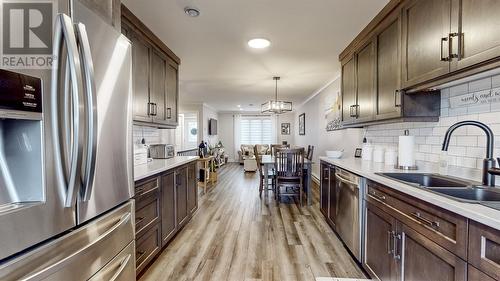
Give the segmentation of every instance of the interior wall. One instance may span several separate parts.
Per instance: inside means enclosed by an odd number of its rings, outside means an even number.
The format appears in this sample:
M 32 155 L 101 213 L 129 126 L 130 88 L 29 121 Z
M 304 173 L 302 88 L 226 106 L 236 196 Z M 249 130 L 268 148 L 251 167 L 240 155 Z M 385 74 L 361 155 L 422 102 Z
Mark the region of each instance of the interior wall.
M 218 135 L 219 139 L 222 143 L 224 145 L 225 151 L 229 158 L 228 161 L 232 162 L 236 161 L 238 156 L 235 153 L 234 130 L 234 113 L 219 113 L 218 116 Z
M 315 145 L 314 158 L 313 175 L 318 177 L 319 173 L 319 156 L 325 156 L 327 150 L 344 150 L 344 157 L 353 157 L 356 148 L 361 147 L 363 134 L 363 129 L 348 129 L 326 132 L 326 126 L 328 121 L 325 117 L 325 107 L 327 96 L 337 93 L 340 89 L 340 78 L 338 78 L 316 95 L 298 107 L 294 109 L 293 134 L 293 140 L 292 144 L 307 148 L 308 145 Z M 299 135 L 298 128 L 298 118 L 301 113 L 305 113 L 305 135 Z
M 205 104 L 203 104 L 202 109 L 202 120 L 200 120 L 199 125 L 200 128 L 202 133 L 202 140 L 208 143 L 209 145 L 214 146 L 218 143 L 219 139 L 218 135 L 209 135 L 208 130 L 209 119 L 213 118 L 214 119 L 218 120 L 218 112 L 213 108 Z M 217 134 L 221 133 L 220 132 L 220 128 L 217 128 Z

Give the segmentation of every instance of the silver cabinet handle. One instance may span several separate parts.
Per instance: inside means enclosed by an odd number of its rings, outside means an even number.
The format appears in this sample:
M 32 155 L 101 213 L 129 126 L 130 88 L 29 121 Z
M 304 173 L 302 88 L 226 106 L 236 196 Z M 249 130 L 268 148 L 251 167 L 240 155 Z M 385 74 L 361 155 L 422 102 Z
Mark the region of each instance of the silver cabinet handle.
M 453 43 L 452 45 L 453 39 L 453 37 L 458 37 L 459 41 L 458 48 L 459 53 L 460 53 L 460 48 L 461 46 L 460 41 L 460 37 L 461 37 L 459 33 L 455 32 L 451 33 L 449 33 L 449 46 L 448 44 L 449 52 L 449 56 L 450 60 L 454 58 L 459 58 L 459 54 L 455 54 L 454 54 L 452 49 Z
M 53 48 L 53 54 L 57 59 L 56 65 L 52 68 L 51 79 L 52 88 L 50 96 L 51 98 L 51 126 L 54 145 L 54 152 L 56 179 L 56 183 L 61 192 L 66 196 L 64 204 L 65 207 L 72 207 L 76 202 L 80 177 L 79 173 L 81 169 L 83 148 L 82 145 L 83 135 L 83 131 L 80 125 L 80 119 L 83 115 L 83 110 L 80 106 L 83 102 L 83 87 L 80 58 L 79 59 L 78 50 L 75 33 L 71 19 L 67 16 L 59 13 L 56 17 L 54 33 Z M 72 97 L 67 97 L 67 91 L 63 95 L 59 95 L 60 89 L 60 81 L 61 69 L 66 69 L 67 80 L 71 81 L 71 87 L 64 85 L 65 89 L 70 90 Z M 63 45 L 66 44 L 67 54 L 67 58 L 66 65 L 63 65 Z M 71 108 L 68 108 L 68 102 L 70 99 L 72 104 Z M 62 126 L 66 133 L 61 132 Z M 68 116 L 73 120 L 67 120 Z M 70 165 L 65 165 L 63 161 L 67 163 Z M 61 113 L 61 103 L 63 108 Z M 62 152 L 71 150 L 67 153 Z M 66 141 L 62 141 L 65 137 Z
M 418 221 L 427 225 L 432 228 L 439 228 L 440 224 L 438 221 L 433 221 L 422 216 L 423 215 L 419 212 L 414 212 L 410 214 Z
M 79 23 L 75 25 L 76 28 L 77 42 L 80 46 L 80 54 L 83 65 L 83 72 L 85 79 L 85 88 L 86 92 L 85 99 L 86 120 L 85 124 L 86 136 L 84 150 L 85 150 L 83 176 L 83 183 L 84 187 L 83 192 L 83 201 L 89 201 L 92 191 L 92 181 L 94 177 L 96 162 L 97 138 L 97 122 L 96 89 L 94 77 L 94 70 L 90 46 L 86 29 L 84 24 Z
M 393 244 L 394 231 L 387 231 L 387 236 L 388 234 L 387 241 L 387 251 L 389 255 L 392 255 L 393 253 L 394 242 Z
M 166 116 L 167 114 L 167 119 L 171 119 L 172 117 L 172 112 L 171 108 L 167 108 L 166 112 L 167 112 Z
M 101 241 L 105 239 L 124 225 L 129 222 L 131 217 L 131 212 L 126 212 L 128 213 L 122 215 L 117 223 L 115 224 L 106 231 L 97 237 L 92 243 L 88 244 L 57 262 L 44 268 L 43 269 L 28 276 L 22 279 L 25 280 L 38 280 L 41 275 L 47 274 L 54 270 L 67 264 L 74 258 L 80 255 Z
M 401 107 L 402 103 L 401 104 L 402 94 L 400 90 L 395 90 L 394 93 L 394 106 L 397 107 Z
M 380 195 L 375 192 L 376 191 L 372 191 L 368 193 L 370 194 L 368 195 L 370 195 L 376 199 L 380 201 L 385 201 L 386 199 L 387 198 L 383 195 Z
M 402 238 L 401 234 L 398 234 L 393 231 L 393 248 L 392 252 L 393 254 L 393 258 L 396 260 L 400 260 L 402 255 L 398 254 L 397 248 L 398 246 L 398 241 L 401 241 L 402 239 Z
M 450 61 L 450 57 L 449 56 L 445 57 L 443 56 L 444 54 L 444 49 L 443 51 L 444 46 L 444 42 L 449 42 L 448 37 L 442 37 L 440 40 L 440 48 L 441 46 L 440 55 L 440 60 L 442 61 L 446 61 L 444 62 Z M 449 49 L 448 52 L 449 54 Z

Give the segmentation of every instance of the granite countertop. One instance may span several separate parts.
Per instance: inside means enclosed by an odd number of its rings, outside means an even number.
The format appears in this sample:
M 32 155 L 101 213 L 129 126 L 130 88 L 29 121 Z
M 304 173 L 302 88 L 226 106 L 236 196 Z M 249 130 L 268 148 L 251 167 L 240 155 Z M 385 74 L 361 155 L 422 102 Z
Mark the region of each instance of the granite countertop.
M 134 181 L 136 181 L 155 175 L 164 171 L 169 170 L 188 163 L 196 160 L 200 157 L 196 156 L 178 156 L 168 159 L 154 159 L 146 164 L 134 166 Z
M 432 192 L 375 174 L 385 172 L 405 172 L 401 170 L 398 170 L 391 166 L 387 166 L 382 163 L 376 163 L 369 161 L 364 161 L 358 158 L 333 159 L 326 157 L 320 157 L 321 160 L 354 173 L 358 175 L 389 187 L 432 204 L 486 225 L 498 230 L 500 230 L 500 211 L 480 204 L 460 202 Z M 476 181 L 480 181 L 481 173 L 477 170 L 453 167 L 449 167 L 447 175 L 451 176 Z M 426 165 L 422 165 L 418 170 L 408 172 L 429 173 L 437 173 L 437 165 L 430 163 Z

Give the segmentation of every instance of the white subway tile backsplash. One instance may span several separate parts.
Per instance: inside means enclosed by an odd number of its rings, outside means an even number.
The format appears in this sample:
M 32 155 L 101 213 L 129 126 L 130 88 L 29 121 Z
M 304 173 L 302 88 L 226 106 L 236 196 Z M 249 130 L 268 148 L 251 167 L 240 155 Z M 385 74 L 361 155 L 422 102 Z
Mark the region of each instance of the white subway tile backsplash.
M 492 78 L 490 77 L 486 78 L 484 78 L 482 79 L 469 82 L 469 92 L 481 91 L 482 90 L 491 89 L 492 87 Z
M 449 152 L 442 152 L 441 147 L 447 128 L 458 121 L 473 120 L 482 122 L 490 126 L 498 139 L 495 143 L 495 157 L 500 156 L 500 103 L 482 104 L 450 108 L 449 98 L 478 91 L 487 91 L 493 88 L 500 87 L 500 75 L 494 76 L 447 88 L 441 90 L 441 116 L 439 122 L 435 123 L 427 122 L 413 122 L 378 125 L 367 127 L 367 137 L 373 144 L 397 145 L 399 135 L 403 135 L 404 130 L 408 129 L 411 135 L 416 136 L 416 157 L 417 161 L 437 162 L 443 156 L 450 165 L 481 169 L 483 159 L 485 155 L 486 139 L 482 130 L 478 128 L 469 126 L 456 129 L 450 141 Z
M 468 93 L 468 84 L 466 83 L 464 84 L 463 84 L 451 87 L 450 90 L 450 97 L 452 97 Z

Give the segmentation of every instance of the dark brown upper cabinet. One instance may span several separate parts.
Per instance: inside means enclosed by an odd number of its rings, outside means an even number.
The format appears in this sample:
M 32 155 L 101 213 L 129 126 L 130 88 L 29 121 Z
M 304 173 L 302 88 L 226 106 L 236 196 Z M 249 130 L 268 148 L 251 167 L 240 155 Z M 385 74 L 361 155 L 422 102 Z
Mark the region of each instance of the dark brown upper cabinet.
M 402 46 L 403 54 L 403 87 L 407 88 L 449 73 L 450 68 L 449 43 L 449 36 L 451 29 L 451 0 L 409 0 L 404 6 L 402 10 L 403 24 L 403 42 Z
M 357 96 L 357 101 L 355 111 L 357 122 L 366 122 L 374 119 L 375 91 L 376 62 L 375 55 L 375 43 L 372 40 L 362 47 L 356 55 L 356 74 Z
M 452 53 L 456 55 L 456 59 L 452 60 L 451 67 L 452 71 L 463 69 L 500 57 L 500 33 L 498 32 L 500 25 L 500 1 L 494 0 L 453 0 L 452 7 L 452 49 Z
M 122 6 L 122 33 L 130 39 L 132 44 L 132 65 L 134 77 L 133 110 L 133 119 L 135 123 L 162 128 L 175 128 L 178 124 L 178 108 L 179 82 L 178 71 L 180 59 L 157 37 L 137 18 L 124 6 Z
M 389 18 L 387 26 L 383 26 L 381 32 L 376 37 L 376 57 L 377 61 L 376 82 L 377 87 L 376 94 L 376 119 L 382 119 L 393 118 L 401 116 L 401 67 L 401 18 L 398 13 L 394 16 Z
M 353 56 L 346 61 L 342 66 L 342 81 L 341 85 L 342 93 L 342 119 L 344 124 L 350 124 L 355 122 L 357 115 L 357 103 L 356 80 L 356 66 L 355 57 Z

